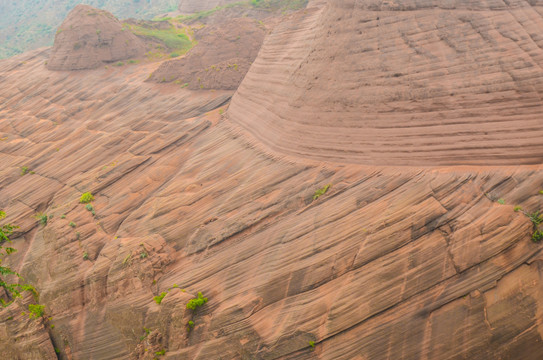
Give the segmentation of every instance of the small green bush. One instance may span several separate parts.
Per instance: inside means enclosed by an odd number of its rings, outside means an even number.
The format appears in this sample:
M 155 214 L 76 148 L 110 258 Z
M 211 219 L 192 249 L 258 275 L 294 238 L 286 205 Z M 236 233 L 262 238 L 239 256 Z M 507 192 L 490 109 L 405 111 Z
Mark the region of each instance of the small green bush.
M 83 260 L 88 260 L 89 258 L 89 256 L 87 252 L 84 252 L 83 255 Z
M 87 193 L 83 193 L 80 198 L 80 203 L 82 203 L 86 204 L 92 202 L 94 199 L 94 197 L 91 192 L 85 192 Z
M 154 301 L 158 304 L 160 305 L 163 299 L 167 294 L 167 292 L 161 292 L 161 294 L 159 295 L 154 297 Z
M 28 167 L 24 166 L 22 167 L 21 168 L 20 175 L 23 176 L 28 173 L 29 170 Z
M 66 217 L 65 213 L 64 215 L 63 213 L 60 217 L 61 219 L 65 219 Z
M 38 318 L 42 316 L 43 316 L 45 307 L 44 305 L 34 304 L 29 304 L 28 307 L 29 313 L 29 317 L 32 318 Z
M 188 323 L 187 328 L 187 332 L 190 333 L 190 331 L 194 328 L 195 324 L 192 320 L 189 320 Z
M 172 52 L 170 55 L 171 58 L 179 57 L 180 55 L 180 54 L 176 52 Z
M 156 354 L 154 355 L 161 356 L 165 355 L 166 352 L 164 349 L 162 350 L 154 353 Z
M 70 227 L 75 228 L 77 226 L 72 220 L 69 224 Z
M 88 203 L 90 204 L 88 204 L 85 206 L 86 210 L 91 211 L 95 210 L 94 209 L 92 205 L 93 204 Z
M 144 327 L 143 329 L 145 333 L 144 335 L 140 336 L 140 341 L 142 341 L 150 334 L 151 330 L 147 328 Z
M 49 218 L 47 214 L 43 213 L 40 213 L 36 215 L 36 219 L 38 220 L 41 225 L 46 226 L 48 222 L 48 218 Z
M 203 294 L 200 292 L 198 292 L 198 297 L 193 299 L 190 299 L 186 306 L 187 309 L 195 310 L 203 305 L 208 302 L 208 298 L 207 297 L 203 297 Z
M 329 189 L 332 186 L 329 184 L 324 187 L 320 189 L 319 189 L 315 192 L 313 196 L 313 200 L 317 200 L 320 196 L 324 195 Z
M 501 198 L 497 200 L 498 203 L 502 205 L 505 205 L 505 200 L 502 198 Z
M 515 213 L 516 212 L 522 211 L 522 208 L 519 206 L 515 206 L 514 209 Z
M 539 230 L 535 230 L 532 235 L 532 240 L 535 242 L 541 242 L 539 241 L 543 240 L 543 231 L 538 229 Z
M 124 62 L 120 61 L 117 62 L 112 65 L 119 67 L 124 66 Z
M 316 347 L 315 346 L 315 342 L 313 341 L 309 341 L 309 346 L 312 348 Z

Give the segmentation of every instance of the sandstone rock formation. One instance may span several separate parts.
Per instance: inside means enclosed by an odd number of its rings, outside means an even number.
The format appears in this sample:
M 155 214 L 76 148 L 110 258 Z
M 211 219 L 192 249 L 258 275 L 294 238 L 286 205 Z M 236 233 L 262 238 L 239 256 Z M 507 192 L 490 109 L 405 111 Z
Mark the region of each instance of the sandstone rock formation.
M 495 43 L 508 56 L 525 46 L 535 58 L 513 64 L 530 75 L 536 92 L 539 79 L 527 62 L 538 59 L 535 47 L 538 6 L 497 4 L 488 0 L 483 11 L 471 2 L 436 2 L 435 9 L 411 9 L 408 1 L 389 2 L 406 5 L 400 11 L 369 0 L 363 12 L 353 0 L 316 1 L 270 35 L 224 117 L 219 115 L 234 91 L 191 91 L 174 85 L 144 82 L 158 64 L 75 72 L 50 72 L 43 67 L 49 52 L 39 50 L 0 62 L 0 206 L 20 228 L 13 238 L 17 251 L 8 262 L 38 289 L 48 317 L 35 322 L 22 315 L 18 304 L 0 311 L 0 359 L 49 359 L 58 348 L 60 359 L 149 359 L 164 351 L 163 359 L 366 359 L 538 359 L 543 352 L 542 244 L 531 242 L 532 222 L 514 204 L 531 213 L 543 209 L 543 164 L 526 164 L 538 158 L 541 143 L 533 139 L 529 151 L 509 144 L 508 135 L 523 145 L 530 145 L 521 135 L 524 128 L 538 134 L 542 130 L 534 112 L 542 105 L 532 92 L 519 93 L 525 78 L 509 68 L 511 59 L 499 55 L 505 72 L 516 75 L 514 82 L 497 70 L 487 79 L 469 66 L 469 54 L 485 49 L 489 65 L 497 61 L 490 45 L 482 48 L 481 38 L 465 28 L 453 39 L 467 49 L 463 56 L 434 55 L 440 62 L 423 61 L 412 49 L 444 51 L 430 26 L 445 8 L 454 25 L 462 12 L 474 24 L 487 16 L 487 29 L 503 24 L 497 20 L 519 19 L 509 36 L 518 39 L 516 46 Z M 411 105 L 416 117 L 410 119 L 406 101 L 380 103 L 402 77 L 387 52 L 400 59 L 413 84 L 450 88 L 455 94 L 443 110 L 442 125 L 423 122 L 438 114 L 431 90 Z M 354 110 L 371 113 L 370 99 L 381 125 L 365 120 L 375 135 L 363 149 L 383 141 L 363 158 L 352 154 L 363 128 L 355 119 Z M 350 54 L 367 45 L 389 50 L 374 62 L 362 62 Z M 400 145 L 381 140 L 388 122 L 395 125 L 402 118 L 403 130 L 387 129 L 414 141 Z M 210 300 L 195 313 L 184 305 L 200 291 Z M 454 144 L 449 153 L 433 151 L 417 142 L 420 137 L 437 144 Z M 88 190 L 95 195 L 94 215 L 77 200 Z M 400 25 L 414 43 L 410 46 L 388 33 Z M 361 165 L 356 163 L 398 163 L 401 159 L 420 165 L 409 167 Z M 357 22 L 369 40 L 359 42 L 351 24 Z M 506 157 L 496 147 L 498 133 L 512 154 Z M 370 88 L 361 95 L 360 77 L 353 67 L 364 73 Z M 442 131 L 456 125 L 446 121 L 455 116 L 465 127 L 449 133 Z M 33 218 L 37 212 L 49 214 L 48 225 L 42 226 Z M 370 30 L 376 16 L 390 27 Z M 479 129 L 487 131 L 483 141 L 470 142 Z M 407 16 L 417 20 L 418 28 L 401 25 Z M 354 143 L 337 149 L 325 147 L 341 140 Z M 329 32 L 338 39 L 338 46 L 320 36 Z M 315 192 L 331 183 L 327 192 L 315 199 Z M 297 147 L 282 136 L 299 136 Z M 485 78 L 490 83 L 488 94 L 480 89 Z M 456 156 L 457 166 L 442 166 Z M 160 306 L 152 299 L 165 292 Z M 533 37 L 519 31 L 522 22 Z M 404 51 L 420 62 L 407 62 Z M 21 177 L 22 165 L 33 171 Z M 486 166 L 467 166 L 485 161 Z
M 208 10 L 212 9 L 218 6 L 221 6 L 233 3 L 239 2 L 239 0 L 180 0 L 178 8 L 181 13 L 186 14 L 190 14 Z
M 311 1 L 307 10 L 291 21 L 281 23 L 267 39 L 259 56 L 232 101 L 230 117 L 268 147 L 279 152 L 317 159 L 380 165 L 451 165 L 456 164 L 499 165 L 533 164 L 543 162 L 543 122 L 540 117 L 543 107 L 539 94 L 543 91 L 541 68 L 543 61 L 543 38 L 539 35 L 543 25 L 543 2 L 509 1 L 425 1 L 405 0 L 392 2 L 343 0 L 339 1 Z
M 106 11 L 97 9 L 86 5 L 77 5 L 69 14 L 57 31 L 53 48 L 47 66 L 49 70 L 78 70 L 95 68 L 107 63 L 137 57 L 145 53 L 145 48 L 142 42 L 129 31 L 123 31 L 122 25 L 113 15 Z
M 234 90 L 238 87 L 258 53 L 266 32 L 264 26 L 252 19 L 236 19 L 217 25 L 209 25 L 196 33 L 198 44 L 183 58 L 164 62 L 152 75 L 148 81 L 161 82 L 177 81 L 179 83 L 186 83 L 190 89 L 217 89 Z

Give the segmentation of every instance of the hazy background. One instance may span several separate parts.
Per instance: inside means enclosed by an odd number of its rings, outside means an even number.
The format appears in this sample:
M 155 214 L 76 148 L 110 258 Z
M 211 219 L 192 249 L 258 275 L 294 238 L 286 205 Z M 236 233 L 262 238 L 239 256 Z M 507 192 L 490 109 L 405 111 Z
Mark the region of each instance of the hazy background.
M 159 14 L 177 9 L 180 0 L 55 0 L 0 0 L 0 59 L 12 56 L 39 47 L 52 45 L 56 30 L 70 10 L 78 4 L 82 3 L 110 11 L 117 17 L 123 19 L 132 17 L 149 19 Z

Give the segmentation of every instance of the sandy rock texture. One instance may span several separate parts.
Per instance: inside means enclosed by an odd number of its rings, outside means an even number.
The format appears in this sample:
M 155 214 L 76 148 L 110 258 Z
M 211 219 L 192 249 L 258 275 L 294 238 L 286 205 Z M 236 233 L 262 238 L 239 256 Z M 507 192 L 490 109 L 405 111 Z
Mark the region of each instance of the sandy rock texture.
M 178 8 L 181 13 L 186 14 L 190 14 L 208 10 L 212 9 L 218 6 L 221 6 L 233 3 L 239 2 L 239 0 L 180 0 Z
M 123 31 L 122 25 L 111 13 L 85 5 L 77 5 L 69 14 L 57 31 L 53 48 L 46 67 L 50 70 L 77 70 L 97 68 L 103 64 L 136 57 L 143 55 L 145 51 L 145 47 L 142 41 L 129 31 Z
M 543 164 L 534 164 L 541 143 L 519 135 L 529 122 L 537 135 L 542 123 L 528 119 L 541 105 L 530 91 L 514 97 L 516 87 L 503 93 L 503 102 L 486 99 L 479 89 L 450 81 L 451 91 L 479 99 L 478 108 L 473 103 L 451 102 L 442 112 L 463 121 L 463 133 L 429 133 L 423 120 L 436 113 L 435 107 L 419 113 L 427 117 L 408 120 L 401 102 L 385 116 L 382 103 L 375 100 L 375 113 L 392 124 L 396 116 L 403 119 L 402 134 L 413 134 L 413 144 L 396 157 L 394 142 L 374 147 L 367 164 L 348 151 L 324 150 L 329 141 L 347 141 L 346 124 L 352 124 L 352 136 L 363 133 L 348 106 L 337 102 L 340 111 L 330 111 L 340 94 L 356 109 L 365 97 L 343 87 L 348 78 L 360 79 L 348 68 L 372 64 L 352 58 L 346 50 L 323 71 L 314 73 L 312 57 L 311 47 L 327 40 L 314 34 L 330 31 L 346 49 L 356 50 L 367 42 L 348 41 L 338 20 L 341 16 L 347 28 L 355 21 L 363 32 L 369 15 L 390 21 L 408 16 L 433 21 L 426 12 L 459 11 L 453 1 L 433 8 L 382 11 L 385 2 L 365 2 L 364 12 L 348 0 L 315 2 L 274 29 L 229 106 L 234 90 L 199 91 L 145 81 L 160 63 L 70 72 L 49 71 L 45 65 L 51 50 L 43 49 L 0 61 L 0 206 L 8 214 L 7 220 L 20 226 L 12 241 L 18 250 L 8 262 L 38 289 L 47 317 L 34 321 L 21 314 L 21 303 L 0 311 L 0 359 L 49 359 L 58 350 L 60 359 L 288 359 L 305 360 L 518 359 L 539 360 L 543 351 L 542 245 L 531 241 L 532 223 L 515 205 L 530 213 L 543 210 Z M 489 0 L 477 19 L 496 11 L 492 27 L 517 9 L 536 19 L 525 3 L 493 9 Z M 421 137 L 443 145 L 460 136 L 472 147 L 460 142 L 448 152 L 431 152 L 415 141 Z M 531 157 L 523 146 L 514 148 L 508 158 L 494 147 L 498 132 L 506 149 L 511 137 L 523 145 L 532 140 Z M 383 80 L 382 91 L 391 91 L 387 70 L 378 68 L 367 76 L 369 83 Z M 200 292 L 210 300 L 195 312 L 185 305 Z M 92 212 L 78 202 L 82 192 L 93 192 Z M 324 76 L 329 77 L 329 90 L 306 86 Z M 442 77 L 423 73 L 428 84 L 440 87 Z M 485 141 L 472 140 L 478 126 L 489 132 Z M 384 166 L 407 158 L 418 166 Z M 37 223 L 36 213 L 48 214 L 47 226 Z M 389 34 L 374 43 L 383 45 L 395 38 Z M 289 133 L 299 137 L 299 144 L 287 143 Z M 317 128 L 324 137 L 318 142 L 311 142 Z M 464 2 L 462 10 L 470 14 L 472 3 Z M 505 70 L 512 59 L 500 56 Z M 373 96 L 382 96 L 377 85 L 373 85 Z M 329 185 L 328 191 L 316 198 L 315 193 Z M 432 97 L 419 99 L 422 104 L 432 104 Z M 469 118 L 460 116 L 469 104 Z M 464 32 L 454 38 L 463 44 Z M 483 80 L 468 72 L 474 82 Z M 153 299 L 164 293 L 159 305 Z M 497 61 L 491 51 L 487 61 Z M 413 66 L 404 59 L 403 69 Z
M 280 24 L 266 40 L 258 57 L 232 101 L 229 113 L 231 120 L 241 125 L 262 143 L 274 151 L 322 160 L 379 165 L 509 165 L 542 163 L 543 158 L 543 130 L 541 93 L 543 86 L 541 67 L 543 58 L 541 30 L 543 26 L 543 1 L 395 1 L 313 0 L 307 10 Z
M 187 85 L 189 89 L 212 89 L 235 90 L 240 84 L 259 51 L 266 33 L 266 27 L 254 19 L 246 18 L 240 18 L 214 25 L 209 25 L 196 32 L 197 44 L 184 58 L 163 62 L 147 81 L 160 82 L 170 82 L 175 81 Z

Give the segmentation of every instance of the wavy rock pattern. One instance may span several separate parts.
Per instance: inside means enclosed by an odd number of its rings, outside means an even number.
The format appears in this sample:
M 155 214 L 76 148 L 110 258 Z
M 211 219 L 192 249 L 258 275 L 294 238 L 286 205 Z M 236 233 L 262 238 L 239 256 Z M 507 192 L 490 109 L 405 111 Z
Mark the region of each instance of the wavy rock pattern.
M 543 130 L 541 93 L 543 89 L 543 39 L 540 34 L 543 27 L 543 1 L 414 1 L 363 1 L 345 0 L 341 1 L 313 1 L 308 6 L 308 10 L 281 24 L 266 40 L 258 57 L 232 101 L 229 118 L 245 128 L 270 149 L 286 154 L 321 160 L 380 165 L 496 165 L 535 164 L 543 162 Z
M 136 36 L 129 31 L 123 31 L 121 23 L 109 12 L 97 9 L 87 5 L 77 5 L 68 15 L 57 31 L 53 48 L 47 66 L 49 70 L 74 70 L 91 69 L 101 66 L 104 62 L 108 63 L 140 56 L 145 52 L 145 46 Z
M 56 347 L 62 359 L 148 359 L 165 349 L 164 359 L 389 359 L 539 359 L 543 349 L 542 245 L 531 242 L 532 224 L 524 214 L 512 210 L 517 203 L 529 212 L 543 209 L 543 165 L 386 167 L 313 161 L 314 155 L 285 148 L 272 111 L 287 110 L 286 96 L 302 110 L 315 101 L 292 93 L 277 95 L 284 80 L 298 86 L 315 78 L 290 74 L 278 59 L 281 51 L 285 63 L 301 60 L 303 38 L 317 44 L 323 39 L 314 36 L 326 14 L 360 13 L 344 1 L 345 8 L 320 1 L 279 26 L 267 42 L 228 110 L 229 116 L 219 116 L 233 91 L 191 92 L 178 86 L 144 82 L 159 63 L 75 72 L 50 72 L 44 66 L 49 51 L 37 51 L 0 62 L 0 207 L 8 212 L 8 221 L 21 226 L 13 240 L 18 252 L 10 257 L 10 264 L 38 289 L 49 320 L 28 320 L 17 305 L 0 311 L 0 359 L 52 359 Z M 350 94 L 333 80 L 350 57 L 345 55 L 330 72 L 314 75 L 331 77 L 330 88 Z M 184 305 L 201 290 L 210 301 L 195 313 Z M 94 217 L 77 199 L 88 190 L 95 194 Z M 473 163 L 487 156 L 490 163 L 509 159 L 492 155 L 491 141 L 486 153 L 474 151 Z M 316 156 L 356 162 L 352 154 L 324 156 L 324 148 L 314 147 Z M 264 76 L 261 85 L 276 104 L 272 107 L 254 82 L 258 71 Z M 394 162 L 402 158 L 376 151 L 372 161 Z M 249 127 L 240 109 L 251 111 L 261 122 Z M 33 216 L 40 211 L 51 216 L 46 227 L 38 224 Z M 516 136 L 505 120 L 492 130 Z M 517 114 L 535 110 L 518 99 Z M 314 200 L 315 191 L 331 183 L 328 192 Z M 330 115 L 320 107 L 313 110 L 312 117 Z M 423 164 L 451 161 L 437 155 Z M 168 292 L 159 306 L 152 298 L 162 292 Z M 455 90 L 478 97 L 474 87 Z M 327 130 L 327 139 L 344 136 Z M 285 43 L 271 51 L 281 35 Z M 21 166 L 34 172 L 21 176 Z M 196 324 L 189 333 L 186 328 L 189 320 Z M 465 163 L 459 150 L 451 152 Z M 475 117 L 483 126 L 487 117 Z M 322 107 L 330 104 L 321 96 Z M 341 130 L 342 117 L 335 118 Z
M 0 63 L 0 75 L 5 85 L 0 89 L 0 180 L 0 204 L 21 228 L 14 242 L 19 251 L 12 262 L 37 289 L 56 328 L 22 332 L 6 319 L 18 309 L 0 313 L 1 358 L 40 359 L 54 347 L 60 348 L 63 359 L 143 359 L 141 347 L 166 351 L 165 359 L 415 359 L 508 358 L 537 359 L 541 351 L 541 247 L 530 241 L 531 224 L 523 214 L 513 212 L 513 203 L 533 211 L 543 206 L 543 198 L 535 191 L 543 186 L 542 167 L 390 169 L 297 162 L 263 151 L 246 140 L 243 130 L 208 111 L 224 103 L 229 93 L 201 92 L 195 97 L 187 90 L 171 90 L 165 85 L 143 83 L 151 67 L 66 73 L 47 72 L 43 67 L 47 53 L 35 53 Z M 183 305 L 200 290 L 211 300 L 197 314 L 190 313 Z M 83 191 L 95 193 L 95 218 L 77 200 Z M 37 224 L 32 215 L 39 211 L 54 215 L 45 228 Z M 172 288 L 159 307 L 152 298 L 176 284 L 186 292 Z M 312 199 L 315 190 L 332 183 L 331 189 L 317 200 Z M 189 318 L 197 324 L 188 336 L 185 328 Z M 20 176 L 20 166 L 27 166 L 36 173 Z M 507 206 L 489 200 L 505 197 Z M 144 327 L 154 331 L 145 339 Z M 313 351 L 309 341 L 317 342 Z

